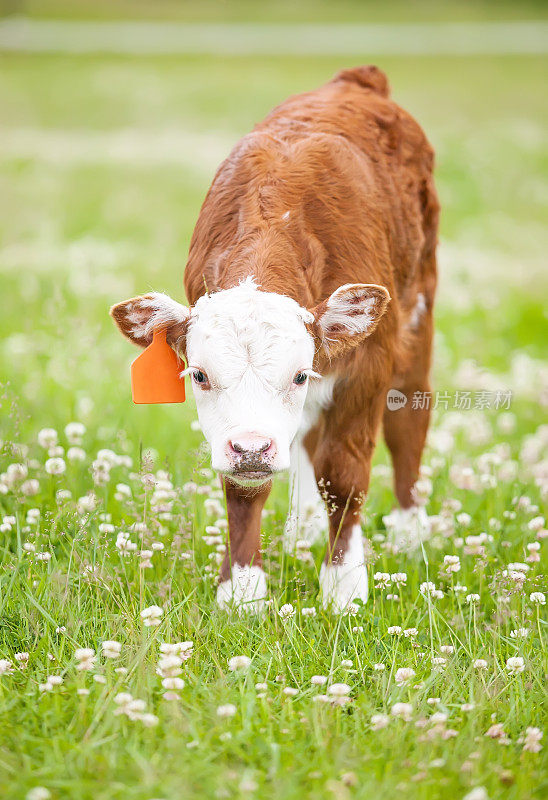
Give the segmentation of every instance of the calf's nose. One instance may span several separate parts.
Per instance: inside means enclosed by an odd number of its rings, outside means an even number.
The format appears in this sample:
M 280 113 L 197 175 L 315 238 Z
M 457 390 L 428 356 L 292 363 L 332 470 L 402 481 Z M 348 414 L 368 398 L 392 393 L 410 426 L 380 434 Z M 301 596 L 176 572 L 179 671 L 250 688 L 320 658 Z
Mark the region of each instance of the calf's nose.
M 269 455 L 273 455 L 274 449 L 274 440 L 254 434 L 243 434 L 236 437 L 228 443 L 232 452 L 240 456 L 245 455 L 258 455 L 262 456 Z

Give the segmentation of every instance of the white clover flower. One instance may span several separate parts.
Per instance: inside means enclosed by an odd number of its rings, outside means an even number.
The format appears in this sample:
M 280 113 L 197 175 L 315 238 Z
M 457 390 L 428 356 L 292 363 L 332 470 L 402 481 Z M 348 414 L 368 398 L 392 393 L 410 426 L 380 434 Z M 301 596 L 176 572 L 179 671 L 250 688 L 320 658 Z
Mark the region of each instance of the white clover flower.
M 546 598 L 544 593 L 537 591 L 531 593 L 529 598 L 531 602 L 540 605 L 546 605 Z
M 120 642 L 112 640 L 102 641 L 101 645 L 103 656 L 110 659 L 114 659 L 120 656 L 122 646 Z
M 486 790 L 483 786 L 475 787 L 463 797 L 463 800 L 489 800 L 488 794 Z
M 251 666 L 251 660 L 248 656 L 242 655 L 231 657 L 228 663 L 229 669 L 232 671 L 246 670 Z
M 416 628 L 409 628 L 403 630 L 403 634 L 405 638 L 412 638 L 417 636 L 418 634 L 418 629 Z
M 468 594 L 466 597 L 466 603 L 470 605 L 472 605 L 476 604 L 480 602 L 480 595 L 476 593 L 471 593 L 473 594 Z
M 47 788 L 40 786 L 36 786 L 29 790 L 26 796 L 26 800 L 49 800 L 51 797 L 51 793 Z
M 53 475 L 59 475 L 63 474 L 66 470 L 66 464 L 63 458 L 57 457 L 49 458 L 45 463 L 45 470 L 48 474 Z
M 163 688 L 170 690 L 182 690 L 185 686 L 185 682 L 182 678 L 178 677 L 167 677 L 162 679 L 162 684 Z
M 439 704 L 441 700 L 440 698 L 436 697 L 428 697 L 426 703 L 431 706 L 435 706 Z
M 0 659 L 0 676 L 4 675 L 8 675 L 13 673 L 14 669 L 13 665 L 11 661 L 7 659 Z
M 114 533 L 115 530 L 115 526 L 111 523 L 105 522 L 103 522 L 98 525 L 98 529 L 100 533 L 104 533 L 109 534 Z
M 541 516 L 536 516 L 530 520 L 527 526 L 530 531 L 537 532 L 545 527 L 546 523 L 545 518 Z
M 393 635 L 398 635 L 398 636 L 402 634 L 402 630 L 401 626 L 389 626 L 387 630 L 388 634 Z
M 297 688 L 291 687 L 284 687 L 283 692 L 284 695 L 292 697 L 297 695 L 299 691 Z
M 31 497 L 37 495 L 40 490 L 40 485 L 38 479 L 33 478 L 28 480 L 24 481 L 21 486 L 21 493 L 27 497 Z
M 178 675 L 182 672 L 182 660 L 179 655 L 171 654 L 167 654 L 160 658 L 158 663 L 157 674 L 164 678 L 167 677 L 174 677 Z
M 384 728 L 389 724 L 390 719 L 387 714 L 378 713 L 371 716 L 371 727 L 373 731 L 380 730 Z
M 66 456 L 68 461 L 73 462 L 83 462 L 86 458 L 86 454 L 85 450 L 80 447 L 76 446 L 71 446 L 67 451 Z
M 391 577 L 389 573 L 377 572 L 373 576 L 375 583 L 375 588 L 380 589 L 386 588 L 390 585 L 391 581 Z
M 508 744 L 510 740 L 509 740 L 505 731 L 502 723 L 493 723 L 489 728 L 484 735 L 490 738 L 499 740 L 500 744 Z
M 468 513 L 462 512 L 455 517 L 460 526 L 467 527 L 471 524 L 472 520 L 471 516 Z
M 397 669 L 395 676 L 395 681 L 398 686 L 403 686 L 407 684 L 410 680 L 414 678 L 416 674 L 414 669 L 405 667 Z
M 119 466 L 120 462 L 120 458 L 115 452 L 108 448 L 103 448 L 98 451 L 96 456 L 97 460 L 105 462 L 111 467 Z
M 328 695 L 335 697 L 347 697 L 350 693 L 352 688 L 348 685 L 343 683 L 335 683 L 330 686 L 327 690 Z
M 326 684 L 328 680 L 326 676 L 320 675 L 313 675 L 311 678 L 311 684 L 313 685 L 322 686 Z
M 443 560 L 446 573 L 455 573 L 459 572 L 461 568 L 460 559 L 458 555 L 445 555 Z
M 93 492 L 89 492 L 89 493 L 79 498 L 78 499 L 76 505 L 78 513 L 82 515 L 93 512 L 97 506 L 98 501 L 96 496 Z
M 518 674 L 524 671 L 525 667 L 525 663 L 523 658 L 518 656 L 514 656 L 507 659 L 506 664 L 507 671 L 511 674 Z
M 373 665 L 373 669 L 376 671 L 381 672 L 386 670 L 386 665 L 383 663 L 376 663 Z
M 183 641 L 185 642 L 165 643 L 160 644 L 160 652 L 165 655 L 176 655 L 182 660 L 186 660 L 192 656 L 194 645 L 193 641 Z
M 443 645 L 441 646 L 440 647 L 440 652 L 444 653 L 445 654 L 453 654 L 455 651 L 455 647 L 452 645 Z
M 306 617 L 316 617 L 317 613 L 317 611 L 315 607 L 303 607 L 301 610 L 302 615 Z
M 155 727 L 159 722 L 159 718 L 155 715 L 151 713 L 142 713 L 139 718 L 142 723 L 146 727 Z
M 354 665 L 353 664 L 352 660 L 346 659 L 345 659 L 341 661 L 341 667 L 346 668 L 350 668 Z
M 482 659 L 476 659 L 473 663 L 473 667 L 476 669 L 485 669 L 488 667 L 488 663 L 486 660 Z
M 232 717 L 236 714 L 237 710 L 236 706 L 232 704 L 227 704 L 217 707 L 217 716 L 221 718 L 228 718 Z
M 19 652 L 14 654 L 14 658 L 18 663 L 21 669 L 23 669 L 27 667 L 29 659 L 29 652 Z
M 155 605 L 146 608 L 141 611 L 140 615 L 143 621 L 145 627 L 154 627 L 160 625 L 162 616 L 164 612 L 162 607 Z
M 58 434 L 56 430 L 52 428 L 45 428 L 40 430 L 37 436 L 37 440 L 39 445 L 46 450 L 56 445 L 58 441 Z
M 94 668 L 96 658 L 95 651 L 90 648 L 79 648 L 75 650 L 75 657 L 78 662 L 76 669 L 80 671 L 88 671 Z
M 50 552 L 48 551 L 43 551 L 45 552 L 40 552 L 36 554 L 36 560 L 39 561 L 48 562 L 50 561 L 52 556 Z
M 40 521 L 41 512 L 39 508 L 31 508 L 27 510 L 26 516 L 26 520 L 28 524 L 36 524 Z
M 293 605 L 289 603 L 282 605 L 278 612 L 279 617 L 284 621 L 291 619 L 296 614 L 295 609 Z
M 64 429 L 65 435 L 69 444 L 78 445 L 81 441 L 86 432 L 85 426 L 80 422 L 71 422 L 66 425 Z
M 530 629 L 522 627 L 521 628 L 515 629 L 510 632 L 510 638 L 519 638 L 524 639 L 528 637 L 530 633 Z
M 540 752 L 543 746 L 539 743 L 543 737 L 543 732 L 537 727 L 527 727 L 525 733 L 518 738 L 518 743 L 523 744 L 523 751 L 534 753 Z
M 407 574 L 404 572 L 395 572 L 397 573 L 392 573 L 390 577 L 391 581 L 399 587 L 404 586 L 407 582 Z
M 392 716 L 399 718 L 405 721 L 410 721 L 413 709 L 412 705 L 409 703 L 399 702 L 392 705 L 391 712 Z

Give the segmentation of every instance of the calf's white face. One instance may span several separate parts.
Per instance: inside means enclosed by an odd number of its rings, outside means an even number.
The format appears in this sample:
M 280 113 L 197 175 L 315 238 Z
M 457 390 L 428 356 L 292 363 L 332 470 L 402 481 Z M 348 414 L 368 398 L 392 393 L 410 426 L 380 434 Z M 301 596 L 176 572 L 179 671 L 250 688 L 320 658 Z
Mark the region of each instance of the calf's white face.
M 188 366 L 183 372 L 191 378 L 200 424 L 212 451 L 212 467 L 235 482 L 252 485 L 268 481 L 274 473 L 288 468 L 290 446 L 300 426 L 309 381 L 320 378 L 312 369 L 316 346 L 324 346 L 328 349 L 339 340 L 350 346 L 373 331 L 389 300 L 387 289 L 375 285 L 351 284 L 340 287 L 323 303 L 311 311 L 304 308 L 287 296 L 260 290 L 251 278 L 236 286 L 201 297 L 190 309 L 159 293 L 131 299 L 112 308 L 111 313 L 124 335 L 142 346 L 150 344 L 153 329 L 166 328 L 168 342 L 176 349 L 184 342 Z M 307 326 L 314 322 L 319 342 Z
M 289 447 L 299 427 L 314 355 L 314 341 L 304 322 L 314 322 L 314 316 L 287 296 L 259 291 L 250 280 L 236 287 L 200 298 L 191 311 L 186 339 L 187 371 L 191 378 L 200 424 L 211 447 L 213 468 L 240 482 L 259 482 L 270 479 L 271 474 L 289 468 Z

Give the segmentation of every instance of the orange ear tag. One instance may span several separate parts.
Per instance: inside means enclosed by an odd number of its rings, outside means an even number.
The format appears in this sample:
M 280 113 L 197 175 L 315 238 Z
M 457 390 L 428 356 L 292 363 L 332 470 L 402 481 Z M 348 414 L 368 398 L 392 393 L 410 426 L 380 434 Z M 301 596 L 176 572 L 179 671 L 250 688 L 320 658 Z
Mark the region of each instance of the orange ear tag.
M 185 401 L 185 389 L 184 378 L 178 377 L 184 366 L 176 354 L 167 342 L 165 330 L 154 330 L 152 343 L 131 363 L 131 382 L 133 402 L 137 404 L 177 403 Z

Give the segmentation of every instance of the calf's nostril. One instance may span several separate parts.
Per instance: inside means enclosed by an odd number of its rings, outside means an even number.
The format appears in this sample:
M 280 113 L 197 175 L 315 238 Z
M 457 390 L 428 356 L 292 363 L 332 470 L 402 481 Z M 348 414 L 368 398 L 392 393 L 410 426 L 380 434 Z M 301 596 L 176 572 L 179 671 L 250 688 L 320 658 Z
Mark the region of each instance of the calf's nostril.
M 253 456 L 264 453 L 268 453 L 273 448 L 273 442 L 271 439 L 255 438 L 244 438 L 237 440 L 233 440 L 229 442 L 229 446 L 232 451 L 238 455 Z

